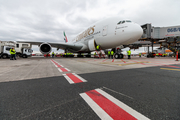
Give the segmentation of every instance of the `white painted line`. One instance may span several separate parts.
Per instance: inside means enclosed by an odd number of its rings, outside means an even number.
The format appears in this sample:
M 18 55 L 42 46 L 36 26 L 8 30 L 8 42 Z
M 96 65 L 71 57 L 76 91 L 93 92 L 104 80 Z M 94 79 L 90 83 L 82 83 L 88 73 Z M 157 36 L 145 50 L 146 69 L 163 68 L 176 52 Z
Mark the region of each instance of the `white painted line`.
M 70 84 L 74 84 L 74 83 L 66 74 L 62 74 L 67 80 Z
M 104 96 L 108 99 L 110 100 L 124 110 L 136 118 L 136 119 L 141 120 L 150 120 L 150 119 L 139 113 L 128 106 L 115 98 L 103 91 L 104 90 L 99 89 L 95 89 L 95 90 Z
M 81 93 L 80 95 L 86 102 L 94 111 L 102 120 L 113 120 L 100 106 L 96 103 L 85 93 Z
M 66 68 L 59 68 L 57 69 L 61 72 L 69 72 L 70 70 Z M 63 71 L 60 69 L 64 69 L 68 71 Z
M 55 66 L 56 67 L 55 63 L 51 60 L 51 61 Z
M 63 71 L 59 68 L 57 69 L 61 72 Z
M 72 74 L 84 82 L 86 82 L 88 81 L 78 75 L 74 73 L 72 73 Z
M 65 68 L 67 71 L 71 71 L 69 69 Z
M 65 66 L 58 64 L 62 67 L 63 67 Z M 58 67 L 56 64 L 55 67 Z

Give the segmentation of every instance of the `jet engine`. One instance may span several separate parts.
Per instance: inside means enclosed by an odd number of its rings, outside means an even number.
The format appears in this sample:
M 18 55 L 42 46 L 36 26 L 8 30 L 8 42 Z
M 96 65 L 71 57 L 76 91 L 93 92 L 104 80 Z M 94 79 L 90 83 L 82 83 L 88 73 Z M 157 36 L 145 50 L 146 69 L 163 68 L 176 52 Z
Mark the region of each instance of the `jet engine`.
M 49 54 L 51 52 L 52 48 L 50 44 L 46 43 L 43 43 L 41 44 L 39 49 L 42 54 Z

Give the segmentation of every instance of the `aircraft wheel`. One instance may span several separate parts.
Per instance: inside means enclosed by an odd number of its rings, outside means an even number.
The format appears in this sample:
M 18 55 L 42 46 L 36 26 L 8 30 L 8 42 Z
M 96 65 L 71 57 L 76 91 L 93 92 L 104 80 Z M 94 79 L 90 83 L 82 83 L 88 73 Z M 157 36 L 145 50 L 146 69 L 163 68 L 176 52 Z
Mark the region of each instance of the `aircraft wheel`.
M 124 55 L 122 54 L 119 55 L 120 59 L 123 59 Z
M 114 57 L 116 58 L 114 59 L 118 59 L 119 58 L 119 54 L 115 53 Z

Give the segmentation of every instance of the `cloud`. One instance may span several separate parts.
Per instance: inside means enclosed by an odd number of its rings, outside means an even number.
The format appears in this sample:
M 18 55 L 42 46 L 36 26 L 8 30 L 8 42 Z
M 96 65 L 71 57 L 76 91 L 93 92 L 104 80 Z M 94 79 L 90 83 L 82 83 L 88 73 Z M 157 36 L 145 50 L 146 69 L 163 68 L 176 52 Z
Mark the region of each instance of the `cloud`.
M 140 24 L 151 23 L 155 26 L 163 26 L 178 25 L 180 20 L 178 16 L 180 9 L 179 7 L 180 1 L 174 0 L 145 0 L 147 1 L 141 0 L 90 0 L 65 0 L 67 1 L 59 0 L 0 0 L 0 40 L 10 40 L 17 41 L 21 40 L 34 41 L 40 41 L 49 42 L 47 41 L 56 42 L 64 42 L 63 38 L 63 31 L 65 31 L 67 36 L 69 40 L 73 39 L 77 34 L 84 30 L 93 23 L 110 16 L 119 16 L 123 18 L 127 18 Z

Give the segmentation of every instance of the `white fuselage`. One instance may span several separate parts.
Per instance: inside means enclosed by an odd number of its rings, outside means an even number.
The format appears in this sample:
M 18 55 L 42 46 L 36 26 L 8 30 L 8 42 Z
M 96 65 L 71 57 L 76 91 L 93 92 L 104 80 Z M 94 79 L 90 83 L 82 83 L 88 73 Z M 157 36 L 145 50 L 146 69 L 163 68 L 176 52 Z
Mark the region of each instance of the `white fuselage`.
M 83 46 L 79 52 L 87 52 L 94 51 L 96 46 L 96 45 L 100 45 L 101 49 L 105 49 L 114 48 L 120 45 L 127 45 L 132 43 L 136 41 L 142 36 L 143 32 L 141 26 L 129 20 L 123 20 L 118 17 L 114 17 L 110 18 L 103 20 L 100 21 L 91 26 L 87 29 L 81 33 L 72 41 L 73 43 L 83 45 Z M 120 22 L 122 23 L 119 23 Z

